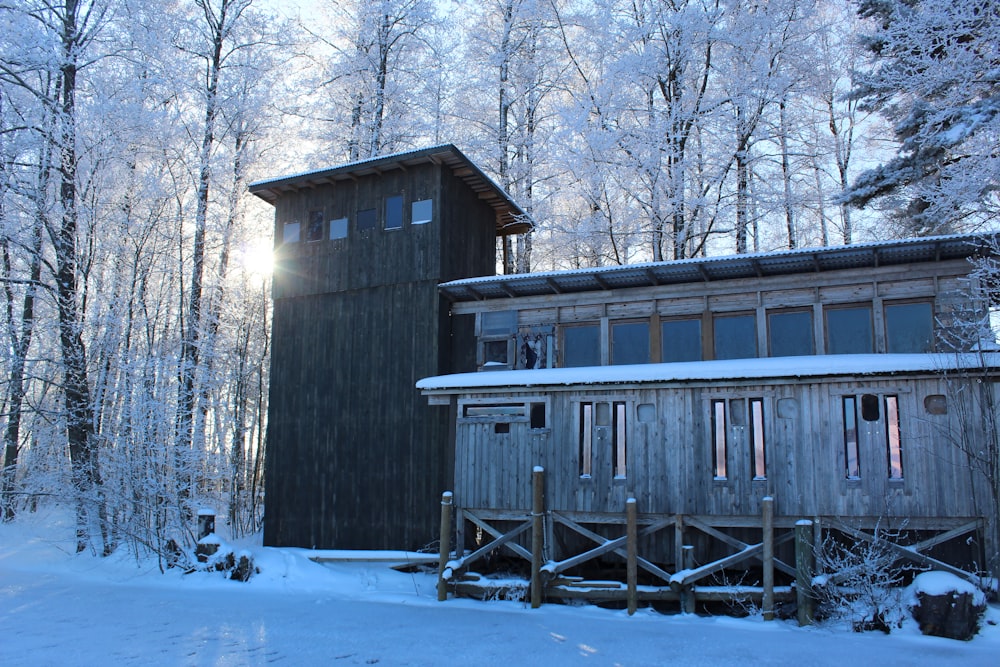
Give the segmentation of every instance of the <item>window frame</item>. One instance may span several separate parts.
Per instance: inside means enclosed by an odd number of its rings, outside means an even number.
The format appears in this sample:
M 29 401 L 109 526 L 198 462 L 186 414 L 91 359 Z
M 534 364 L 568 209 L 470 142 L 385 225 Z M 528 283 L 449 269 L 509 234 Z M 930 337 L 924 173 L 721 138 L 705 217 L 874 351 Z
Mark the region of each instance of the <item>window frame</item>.
M 705 358 L 705 351 L 704 318 L 701 316 L 677 316 L 675 317 L 660 317 L 660 362 L 669 363 L 683 363 L 697 361 L 703 361 Z M 666 336 L 664 328 L 670 325 L 676 324 L 683 322 L 695 322 L 697 325 L 698 349 L 697 359 L 679 359 L 667 361 L 664 352 L 668 343 L 668 336 Z
M 382 227 L 384 231 L 394 231 L 403 229 L 405 222 L 404 215 L 405 205 L 405 200 L 402 194 L 386 195 L 383 202 L 384 215 Z M 397 222 L 398 215 L 398 224 L 389 225 L 393 223 Z

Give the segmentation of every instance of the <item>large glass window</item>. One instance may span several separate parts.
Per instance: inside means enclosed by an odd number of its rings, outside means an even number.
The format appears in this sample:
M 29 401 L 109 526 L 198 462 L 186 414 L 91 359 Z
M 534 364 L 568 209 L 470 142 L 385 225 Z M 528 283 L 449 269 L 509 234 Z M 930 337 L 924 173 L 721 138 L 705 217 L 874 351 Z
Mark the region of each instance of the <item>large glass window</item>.
M 769 352 L 771 357 L 810 355 L 814 354 L 812 311 L 785 311 L 768 313 L 768 334 Z
M 931 304 L 927 301 L 918 303 L 886 304 L 885 309 L 886 341 L 887 352 L 894 353 L 916 353 L 931 352 L 933 348 L 933 316 Z
M 872 321 L 872 309 L 868 306 L 828 308 L 824 310 L 826 321 L 826 349 L 828 354 L 869 354 L 874 352 Z
M 600 327 L 596 325 L 587 325 L 564 327 L 562 331 L 562 362 L 564 367 L 596 366 L 601 365 L 600 344 Z
M 385 229 L 400 229 L 403 225 L 403 196 L 396 195 L 387 197 L 385 201 Z
M 737 315 L 718 315 L 714 317 L 714 355 L 716 359 L 729 359 L 752 358 L 757 357 L 757 342 L 755 320 L 754 314 L 739 314 Z
M 615 365 L 628 364 L 640 364 L 649 363 L 650 359 L 649 350 L 649 322 L 622 322 L 611 324 L 611 363 Z
M 698 361 L 702 360 L 702 350 L 701 319 L 684 319 L 682 320 L 669 320 L 661 321 L 661 362 L 667 362 Z
M 433 200 L 427 199 L 413 202 L 411 206 L 411 224 L 425 224 L 432 221 L 433 213 Z
M 376 227 L 377 217 L 377 210 L 373 208 L 371 209 L 359 210 L 357 216 L 357 227 L 359 231 L 363 231 L 373 229 Z

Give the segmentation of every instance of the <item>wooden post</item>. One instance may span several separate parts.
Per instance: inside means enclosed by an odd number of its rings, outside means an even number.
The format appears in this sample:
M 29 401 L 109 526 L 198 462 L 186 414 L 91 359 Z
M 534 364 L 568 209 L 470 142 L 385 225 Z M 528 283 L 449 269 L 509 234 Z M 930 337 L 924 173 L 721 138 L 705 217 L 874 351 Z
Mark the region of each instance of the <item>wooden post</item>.
M 796 522 L 795 533 L 797 617 L 800 626 L 811 625 L 814 620 L 814 602 L 812 596 L 812 580 L 814 565 L 813 538 L 813 524 L 811 520 L 804 519 Z
M 626 503 L 626 531 L 627 565 L 626 577 L 627 581 L 627 599 L 628 615 L 633 615 L 637 609 L 637 504 L 635 498 L 629 498 Z
M 438 583 L 437 587 L 438 601 L 443 601 L 447 600 L 447 583 L 444 576 L 450 553 L 450 534 L 451 518 L 453 503 L 453 494 L 449 491 L 442 493 L 441 507 L 440 548 L 439 552 Z
M 770 621 L 774 619 L 774 554 L 773 531 L 773 498 L 769 496 L 762 499 L 762 537 L 763 587 L 762 610 L 764 621 Z
M 682 612 L 686 614 L 694 614 L 696 610 L 696 599 L 693 585 L 687 585 L 681 591 L 681 598 Z M 687 570 L 694 569 L 694 545 L 683 545 L 682 550 L 682 559 L 683 569 Z
M 684 555 L 683 549 L 684 541 L 684 521 L 682 513 L 675 516 L 675 566 L 677 571 L 685 568 L 683 559 Z
M 542 583 L 541 570 L 543 558 L 544 540 L 544 468 L 535 465 L 532 474 L 532 550 L 531 573 L 531 608 L 540 608 L 542 601 Z

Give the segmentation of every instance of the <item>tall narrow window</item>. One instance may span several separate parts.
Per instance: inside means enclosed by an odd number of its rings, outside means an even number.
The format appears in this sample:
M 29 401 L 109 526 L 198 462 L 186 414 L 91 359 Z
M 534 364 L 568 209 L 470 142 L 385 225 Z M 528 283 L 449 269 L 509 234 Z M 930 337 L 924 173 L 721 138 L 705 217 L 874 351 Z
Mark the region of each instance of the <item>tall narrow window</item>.
M 579 455 L 580 457 L 580 477 L 590 479 L 592 471 L 592 451 L 593 403 L 580 403 L 580 423 L 579 427 L 580 439 Z
M 626 404 L 623 402 L 614 402 L 614 476 L 618 479 L 626 478 Z
M 403 196 L 396 195 L 387 197 L 385 201 L 385 229 L 400 229 L 403 225 Z
M 844 447 L 847 479 L 860 479 L 860 471 L 858 441 L 857 402 L 856 396 L 843 396 L 844 435 Z
M 902 480 L 903 476 L 898 401 L 897 396 L 888 395 L 884 397 L 885 407 L 887 437 L 888 475 L 890 480 Z
M 727 456 L 727 435 L 726 412 L 726 401 L 721 399 L 711 401 L 712 414 L 713 462 L 713 475 L 716 480 L 725 480 L 727 476 L 726 460 Z
M 766 460 L 764 426 L 763 407 L 763 399 L 756 398 L 749 401 L 750 410 L 751 434 L 753 457 L 753 480 L 766 480 Z

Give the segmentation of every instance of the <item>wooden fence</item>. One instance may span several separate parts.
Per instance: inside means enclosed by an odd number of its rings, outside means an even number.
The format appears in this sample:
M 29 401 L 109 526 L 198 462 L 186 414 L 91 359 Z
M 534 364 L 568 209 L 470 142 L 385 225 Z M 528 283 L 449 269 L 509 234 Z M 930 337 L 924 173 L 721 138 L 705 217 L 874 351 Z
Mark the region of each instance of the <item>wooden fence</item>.
M 623 515 L 593 514 L 549 510 L 544 505 L 544 470 L 537 466 L 532 473 L 532 511 L 455 508 L 450 491 L 442 497 L 438 598 L 445 601 L 449 590 L 458 595 L 482 595 L 489 584 L 469 567 L 500 549 L 531 566 L 528 588 L 533 609 L 546 600 L 624 601 L 631 615 L 640 601 L 676 601 L 684 613 L 693 613 L 699 602 L 750 600 L 759 605 L 766 620 L 773 619 L 777 602 L 795 600 L 802 625 L 812 621 L 812 580 L 816 573 L 814 557 L 824 538 L 835 531 L 849 541 L 884 544 L 898 560 L 907 560 L 922 568 L 947 571 L 978 585 L 980 576 L 923 553 L 947 541 L 982 530 L 983 519 L 940 519 L 909 522 L 907 528 L 933 534 L 914 544 L 901 544 L 879 529 L 879 522 L 850 520 L 834 517 L 774 517 L 772 498 L 764 498 L 760 517 L 640 514 L 634 497 L 626 500 Z M 625 561 L 625 581 L 589 580 L 569 573 L 608 554 Z M 673 572 L 640 553 L 640 545 L 656 535 L 673 529 Z M 573 554 L 554 558 L 554 532 L 558 526 L 593 546 Z M 760 585 L 726 584 L 726 571 L 748 567 L 760 568 Z M 713 552 L 730 551 L 697 566 L 694 541 L 713 543 Z M 483 537 L 475 551 L 465 552 L 465 524 L 472 524 Z M 759 535 L 759 540 L 746 542 L 724 531 L 735 528 Z M 778 549 L 795 555 L 792 564 L 776 556 Z M 775 585 L 775 571 L 784 574 L 789 585 Z M 454 553 L 450 541 L 453 519 L 457 538 Z M 620 532 L 619 536 L 604 535 L 586 525 L 611 533 Z M 648 583 L 639 585 L 639 570 Z M 838 582 L 835 573 L 827 580 Z M 787 544 L 794 541 L 794 552 Z

